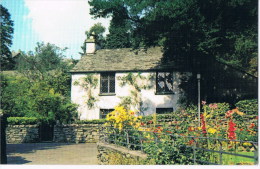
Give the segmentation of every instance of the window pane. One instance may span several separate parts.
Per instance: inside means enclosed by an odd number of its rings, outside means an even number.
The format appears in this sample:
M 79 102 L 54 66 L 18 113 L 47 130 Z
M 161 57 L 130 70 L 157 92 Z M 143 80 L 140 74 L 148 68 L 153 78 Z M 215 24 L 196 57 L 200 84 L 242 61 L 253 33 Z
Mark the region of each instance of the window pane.
M 115 79 L 110 79 L 109 86 L 109 92 L 111 93 L 115 93 Z
M 165 82 L 166 82 L 165 91 L 168 92 L 173 92 L 173 77 L 172 73 L 166 73 L 166 77 Z
M 105 74 L 101 74 L 101 87 L 100 92 L 103 93 L 115 93 L 115 74 L 113 73 L 103 73 Z
M 115 110 L 113 109 L 100 109 L 100 117 L 101 119 L 105 119 L 107 114 Z
M 158 93 L 163 92 L 161 93 L 166 92 L 173 92 L 173 73 L 169 72 L 158 72 L 157 75 L 157 85 L 156 83 L 157 88 L 157 92 L 160 92 Z
M 169 114 L 173 112 L 173 108 L 156 108 L 156 113 L 159 114 Z
M 104 79 L 102 79 L 101 82 L 101 93 L 108 93 L 108 80 Z

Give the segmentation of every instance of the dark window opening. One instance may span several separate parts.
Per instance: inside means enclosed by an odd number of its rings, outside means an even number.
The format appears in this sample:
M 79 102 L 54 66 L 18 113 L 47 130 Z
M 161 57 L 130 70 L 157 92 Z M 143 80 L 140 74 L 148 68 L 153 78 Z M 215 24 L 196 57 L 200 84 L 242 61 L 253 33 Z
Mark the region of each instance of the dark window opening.
M 105 119 L 107 114 L 115 110 L 113 109 L 100 109 L 100 117 L 101 119 Z
M 171 114 L 173 112 L 173 108 L 156 108 L 156 114 Z
M 109 93 L 115 93 L 115 73 L 103 73 L 105 74 L 101 74 L 100 83 L 100 93 L 104 94 Z
M 162 94 L 173 93 L 173 73 L 171 72 L 157 72 L 156 81 L 156 93 Z

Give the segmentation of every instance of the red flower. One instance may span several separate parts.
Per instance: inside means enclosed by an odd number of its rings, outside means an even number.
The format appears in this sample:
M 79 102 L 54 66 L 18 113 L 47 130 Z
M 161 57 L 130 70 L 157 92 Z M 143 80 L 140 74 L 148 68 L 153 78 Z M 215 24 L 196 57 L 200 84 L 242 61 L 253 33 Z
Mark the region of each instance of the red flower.
M 243 129 L 240 129 L 240 131 L 243 131 Z
M 194 142 L 194 140 L 191 140 L 187 143 L 190 145 L 192 145 Z
M 146 123 L 149 124 L 153 124 L 153 122 L 154 121 L 150 120 Z
M 166 132 L 171 134 L 173 132 L 169 131 L 166 131 Z
M 231 140 L 235 140 L 236 139 L 236 135 L 235 132 L 236 128 L 235 127 L 236 125 L 232 120 L 231 118 L 228 124 L 229 128 L 228 126 L 228 138 Z
M 227 111 L 225 117 L 227 118 L 231 117 L 234 112 L 232 110 L 228 110 L 230 111 Z
M 145 125 L 142 121 L 141 124 L 141 126 L 144 126 Z
M 207 133 L 206 130 L 206 126 L 205 119 L 203 114 L 201 114 L 201 118 L 202 128 L 202 133 L 205 135 Z
M 188 131 L 194 131 L 194 127 L 188 127 Z
M 250 128 L 251 128 L 255 127 L 255 124 L 253 123 L 251 123 L 249 127 Z

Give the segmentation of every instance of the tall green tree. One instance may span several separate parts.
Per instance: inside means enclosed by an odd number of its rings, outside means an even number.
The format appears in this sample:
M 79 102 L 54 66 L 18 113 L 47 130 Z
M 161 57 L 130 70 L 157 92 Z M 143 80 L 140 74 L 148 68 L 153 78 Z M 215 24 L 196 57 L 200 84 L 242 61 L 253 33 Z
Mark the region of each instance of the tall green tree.
M 143 45 L 147 46 L 162 45 L 165 51 L 165 60 L 172 59 L 181 63 L 180 65 L 192 64 L 197 70 L 197 63 L 202 61 L 201 65 L 205 65 L 203 61 L 213 57 L 231 64 L 235 66 L 241 67 L 247 70 L 250 66 L 250 60 L 256 57 L 257 53 L 257 1 L 253 0 L 211 0 L 207 1 L 203 0 L 166 0 L 162 1 L 146 0 L 113 0 L 109 1 L 103 0 L 92 0 L 88 3 L 93 7 L 90 13 L 96 17 L 106 17 L 113 16 L 118 12 L 131 22 L 133 38 L 137 46 Z
M 15 63 L 12 57 L 12 52 L 11 54 L 10 48 L 12 44 L 13 32 L 14 32 L 13 25 L 13 21 L 11 20 L 11 16 L 7 9 L 1 5 L 0 6 L 0 20 L 1 24 L 0 31 L 0 39 L 1 43 L 0 48 L 0 62 L 1 66 L 0 69 L 3 70 L 10 70 L 14 68 L 14 63 Z
M 59 119 L 62 122 L 69 122 L 75 119 L 77 115 L 76 109 L 76 105 L 72 104 L 70 100 L 70 89 L 71 77 L 68 72 L 74 65 L 74 60 L 65 59 L 63 53 L 65 49 L 62 49 L 52 44 L 37 43 L 35 50 L 27 53 L 21 52 L 17 59 L 17 71 L 12 74 L 6 74 L 9 72 L 4 72 L 0 74 L 1 82 L 0 80 L 1 85 L 0 92 L 1 109 L 10 116 L 18 116 L 35 117 L 52 122 Z
M 218 80 L 222 77 L 220 86 L 231 86 L 226 83 L 240 83 L 237 77 L 236 82 L 230 82 L 230 78 L 221 76 L 227 73 L 218 69 L 216 76 L 213 75 L 216 62 L 216 59 L 257 75 L 257 5 L 257 1 L 253 0 L 165 0 L 158 1 L 152 0 L 92 0 L 88 2 L 92 7 L 90 13 L 96 17 L 108 17 L 113 15 L 118 12 L 122 14 L 131 24 L 134 46 L 136 47 L 143 46 L 148 47 L 161 45 L 164 50 L 164 57 L 162 62 L 167 62 L 172 61 L 176 64 L 175 68 L 185 71 L 193 71 L 193 77 L 189 80 L 193 83 L 187 83 L 186 87 L 182 87 L 190 97 L 194 97 L 190 100 L 196 101 L 196 74 L 199 71 L 202 75 L 202 88 L 205 89 L 202 95 L 202 99 L 207 99 L 207 101 L 215 101 L 217 96 L 212 94 Z M 239 99 L 234 94 L 231 98 Z
M 125 8 L 119 8 L 122 9 L 121 11 L 114 12 L 112 15 L 112 19 L 110 23 L 109 29 L 109 33 L 106 38 L 106 43 L 105 48 L 111 49 L 120 48 L 127 48 L 131 47 L 131 25 L 127 17 L 127 12 L 128 11 L 122 10 Z
M 74 63 L 73 59 L 65 59 L 64 51 L 67 49 L 62 49 L 53 44 L 48 43 L 46 44 L 42 42 L 40 43 L 38 42 L 36 46 L 35 51 L 31 51 L 27 53 L 21 52 L 16 65 L 18 71 L 23 74 L 23 76 L 27 77 L 31 82 L 35 82 L 44 81 L 53 87 L 55 91 L 65 96 L 69 96 L 70 92 L 70 83 L 71 77 L 67 72 L 73 67 L 75 63 Z

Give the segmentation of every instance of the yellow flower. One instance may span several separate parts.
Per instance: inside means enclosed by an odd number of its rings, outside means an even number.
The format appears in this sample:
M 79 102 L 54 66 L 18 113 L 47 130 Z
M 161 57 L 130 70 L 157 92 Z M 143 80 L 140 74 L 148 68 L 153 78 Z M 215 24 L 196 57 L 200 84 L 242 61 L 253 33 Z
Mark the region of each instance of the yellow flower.
M 247 142 L 245 142 L 244 141 L 243 146 L 247 147 L 248 145 L 248 147 L 251 146 L 252 146 L 252 144 Z
M 209 128 L 208 131 L 208 132 L 212 134 L 216 133 L 217 130 L 213 128 Z
M 202 128 L 200 127 L 198 127 L 198 130 L 202 130 Z

